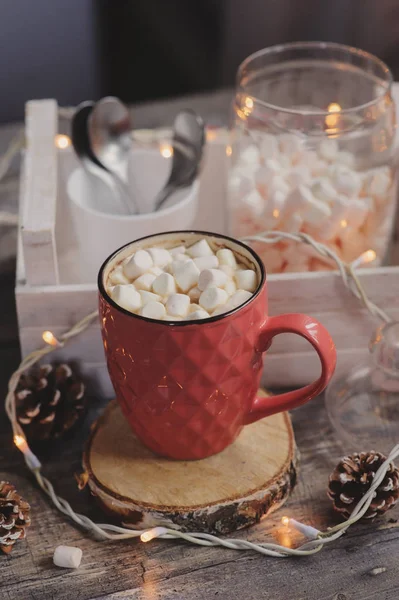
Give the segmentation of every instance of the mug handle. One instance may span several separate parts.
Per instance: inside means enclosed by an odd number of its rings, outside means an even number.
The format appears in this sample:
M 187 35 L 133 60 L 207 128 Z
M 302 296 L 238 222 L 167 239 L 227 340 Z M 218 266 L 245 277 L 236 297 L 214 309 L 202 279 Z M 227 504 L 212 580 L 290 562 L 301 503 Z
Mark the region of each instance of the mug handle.
M 303 314 L 294 313 L 271 317 L 267 317 L 266 321 L 262 324 L 259 336 L 259 351 L 264 353 L 270 346 L 273 337 L 282 333 L 294 333 L 300 335 L 310 342 L 315 349 L 320 359 L 322 370 L 319 379 L 308 385 L 299 389 L 278 395 L 266 397 L 255 397 L 251 409 L 244 419 L 244 424 L 246 425 L 273 414 L 292 409 L 308 402 L 323 391 L 333 375 L 336 363 L 336 350 L 332 338 L 324 326 L 311 317 Z

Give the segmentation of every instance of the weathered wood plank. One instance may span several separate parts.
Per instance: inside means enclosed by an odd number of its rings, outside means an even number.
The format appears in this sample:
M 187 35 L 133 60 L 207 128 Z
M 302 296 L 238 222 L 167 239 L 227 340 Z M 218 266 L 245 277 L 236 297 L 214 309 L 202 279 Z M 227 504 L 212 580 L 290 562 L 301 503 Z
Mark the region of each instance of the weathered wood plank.
M 21 223 L 21 227 L 26 279 L 30 285 L 44 285 L 57 284 L 59 279 L 55 233 L 57 190 L 57 155 L 54 141 L 58 126 L 57 104 L 55 100 L 36 100 L 27 102 L 26 109 L 26 140 L 27 144 L 25 162 L 24 202 Z

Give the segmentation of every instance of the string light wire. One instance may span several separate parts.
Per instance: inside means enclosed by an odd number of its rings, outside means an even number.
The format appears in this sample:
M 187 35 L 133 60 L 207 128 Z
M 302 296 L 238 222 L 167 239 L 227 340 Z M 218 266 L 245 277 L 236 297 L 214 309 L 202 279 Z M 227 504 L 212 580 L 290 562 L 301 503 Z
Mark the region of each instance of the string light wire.
M 291 548 L 274 543 L 262 542 L 257 543 L 242 539 L 222 538 L 209 534 L 197 532 L 184 532 L 170 528 L 162 527 L 140 530 L 103 523 L 96 523 L 86 516 L 75 512 L 66 500 L 57 495 L 51 482 L 42 474 L 40 462 L 30 449 L 22 429 L 17 421 L 15 399 L 15 393 L 21 374 L 47 355 L 64 345 L 84 331 L 99 317 L 95 310 L 77 323 L 72 328 L 57 339 L 49 332 L 44 332 L 44 339 L 48 341 L 46 345 L 25 357 L 10 378 L 5 402 L 6 412 L 12 426 L 15 444 L 23 453 L 27 465 L 33 474 L 39 486 L 59 511 L 67 516 L 79 526 L 90 532 L 98 539 L 122 540 L 140 537 L 142 542 L 148 542 L 156 538 L 167 540 L 180 539 L 192 544 L 209 547 L 216 546 L 239 551 L 253 551 L 264 555 L 281 558 L 292 556 L 307 556 L 317 553 L 326 545 L 338 539 L 355 523 L 364 516 L 376 494 L 376 490 L 383 480 L 390 465 L 399 455 L 399 443 L 395 446 L 385 461 L 378 470 L 371 486 L 355 507 L 350 517 L 345 521 L 323 532 L 287 517 L 283 517 L 283 524 L 291 525 L 310 539 L 297 548 Z M 357 297 L 370 313 L 386 322 L 391 322 L 390 317 L 369 299 L 355 271 L 357 266 L 370 262 L 373 258 L 372 251 L 367 251 L 351 264 L 344 263 L 333 251 L 323 244 L 317 242 L 307 234 L 294 234 L 278 231 L 266 232 L 243 238 L 243 242 L 260 242 L 271 244 L 284 240 L 290 240 L 311 245 L 321 256 L 331 258 L 336 264 L 345 286 Z
M 201 546 L 218 546 L 235 550 L 250 550 L 272 557 L 306 556 L 319 552 L 325 545 L 334 541 L 340 537 L 355 523 L 364 516 L 376 494 L 376 490 L 383 480 L 390 465 L 399 455 L 399 444 L 395 446 L 377 472 L 370 488 L 358 503 L 348 519 L 322 533 L 314 528 L 284 516 L 283 523 L 294 527 L 304 535 L 313 539 L 296 548 L 290 548 L 272 543 L 256 543 L 240 539 L 225 539 L 209 534 L 192 532 L 188 533 L 165 527 L 155 527 L 151 529 L 139 530 L 103 523 L 96 523 L 86 516 L 75 512 L 68 502 L 56 494 L 53 486 L 49 480 L 42 475 L 40 461 L 30 449 L 23 431 L 17 420 L 15 400 L 15 392 L 21 375 L 48 354 L 63 346 L 81 333 L 99 317 L 96 310 L 77 323 L 58 339 L 50 332 L 44 332 L 45 346 L 32 352 L 23 359 L 18 368 L 10 377 L 5 404 L 6 412 L 12 426 L 15 446 L 23 453 L 27 465 L 34 475 L 39 486 L 60 512 L 66 515 L 79 526 L 91 532 L 99 539 L 120 540 L 140 537 L 144 543 L 156 538 L 168 540 L 179 539 Z M 277 231 L 267 231 L 241 239 L 246 243 L 257 242 L 271 244 L 286 240 L 303 243 L 310 246 L 323 257 L 331 260 L 336 264 L 344 284 L 372 315 L 390 323 L 391 318 L 369 299 L 355 271 L 357 267 L 371 262 L 375 257 L 374 251 L 370 250 L 363 254 L 351 264 L 345 263 L 327 246 L 314 240 L 311 236 L 303 233 L 296 234 Z M 6 151 L 0 159 L 0 181 L 5 177 L 15 157 L 24 146 L 25 140 L 24 133 L 21 129 L 12 139 Z M 0 212 L 0 224 L 15 226 L 18 222 L 18 216 L 11 213 Z M 73 107 L 61 107 L 58 114 L 62 118 L 70 119 L 74 111 Z

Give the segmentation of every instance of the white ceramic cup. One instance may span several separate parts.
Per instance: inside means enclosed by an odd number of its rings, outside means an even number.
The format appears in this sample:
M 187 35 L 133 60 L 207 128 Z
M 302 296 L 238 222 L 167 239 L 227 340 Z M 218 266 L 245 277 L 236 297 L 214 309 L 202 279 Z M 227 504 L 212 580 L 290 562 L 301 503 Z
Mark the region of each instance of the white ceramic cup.
M 157 150 L 140 149 L 132 151 L 131 174 L 135 179 L 136 188 L 140 195 L 140 205 L 141 214 L 131 215 L 119 215 L 95 209 L 96 203 L 101 207 L 109 205 L 109 189 L 100 178 L 89 178 L 83 168 L 76 168 L 67 179 L 67 191 L 75 234 L 79 250 L 81 281 L 91 283 L 96 281 L 99 268 L 106 257 L 119 247 L 138 238 L 167 231 L 191 229 L 197 212 L 199 183 L 198 178 L 190 188 L 185 188 L 176 192 L 169 206 L 152 213 L 155 197 L 166 182 L 170 168 L 170 161 L 165 159 Z

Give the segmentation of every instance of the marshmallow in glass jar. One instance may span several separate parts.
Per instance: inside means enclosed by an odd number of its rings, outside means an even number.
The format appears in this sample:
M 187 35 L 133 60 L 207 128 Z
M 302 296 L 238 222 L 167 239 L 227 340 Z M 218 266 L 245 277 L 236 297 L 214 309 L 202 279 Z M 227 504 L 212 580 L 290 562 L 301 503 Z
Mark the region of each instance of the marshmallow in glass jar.
M 248 265 L 244 265 L 231 249 L 225 248 L 213 249 L 205 237 L 190 245 L 181 245 L 169 248 L 153 247 L 137 250 L 110 271 L 106 285 L 107 292 L 114 302 L 129 312 L 151 319 L 173 321 L 192 321 L 205 319 L 229 312 L 243 304 L 253 295 L 259 284 L 255 270 Z
M 390 92 L 391 76 L 387 67 L 375 57 L 347 47 L 334 44 L 306 43 L 274 47 L 257 53 L 245 60 L 239 71 L 237 95 L 234 108 L 233 143 L 228 152 L 230 159 L 228 187 L 231 234 L 238 238 L 266 231 L 279 230 L 295 233 L 306 233 L 329 247 L 345 262 L 352 262 L 368 249 L 374 250 L 378 264 L 384 259 L 391 236 L 396 199 L 396 174 L 392 164 L 393 139 L 395 130 L 395 111 Z M 256 248 L 269 272 L 297 272 L 335 269 L 335 263 L 329 259 L 322 259 L 303 245 L 290 242 L 281 242 L 272 249 L 259 243 Z

